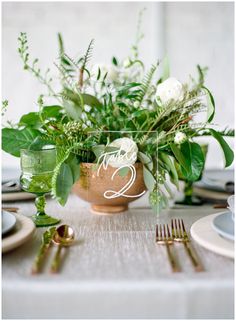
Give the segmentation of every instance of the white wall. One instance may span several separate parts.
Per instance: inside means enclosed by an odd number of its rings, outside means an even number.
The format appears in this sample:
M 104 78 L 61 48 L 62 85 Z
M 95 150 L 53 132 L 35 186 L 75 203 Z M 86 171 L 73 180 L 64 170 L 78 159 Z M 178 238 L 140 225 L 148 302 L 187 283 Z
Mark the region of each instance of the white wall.
M 165 48 L 170 59 L 172 74 L 182 81 L 187 80 L 189 74 L 194 73 L 196 64 L 209 67 L 208 73 L 206 79 L 206 85 L 212 91 L 216 104 L 216 115 L 214 121 L 216 128 L 223 128 L 227 126 L 234 128 L 234 6 L 233 2 L 169 2 L 165 4 L 165 17 L 164 30 Z M 219 146 L 213 139 L 210 138 L 201 140 L 210 142 L 206 167 L 223 168 L 223 160 Z M 232 138 L 227 141 L 232 144 L 234 143 Z
M 62 32 L 68 54 L 72 56 L 83 53 L 91 38 L 95 38 L 95 47 L 93 59 L 96 62 L 109 62 L 111 56 L 115 55 L 121 58 L 126 56 L 135 36 L 137 15 L 140 9 L 146 7 L 143 24 L 143 30 L 146 36 L 142 43 L 141 54 L 147 65 L 160 58 L 167 52 L 171 61 L 172 75 L 177 77 L 181 80 L 186 80 L 189 74 L 195 72 L 195 64 L 208 65 L 210 68 L 206 83 L 215 95 L 217 106 L 217 114 L 215 122 L 223 128 L 227 125 L 233 127 L 234 86 L 233 79 L 234 64 L 233 59 L 233 41 L 234 37 L 233 18 L 233 3 L 198 3 L 110 2 L 4 2 L 3 6 L 2 57 L 2 82 L 3 98 L 9 100 L 9 109 L 2 121 L 5 122 L 7 118 L 16 122 L 22 114 L 37 109 L 36 103 L 38 96 L 42 91 L 42 86 L 29 74 L 22 69 L 22 65 L 17 52 L 17 37 L 22 30 L 28 33 L 31 56 L 39 58 L 42 67 L 51 67 L 56 72 L 53 63 L 57 56 L 57 40 L 56 35 L 58 31 Z M 208 167 L 221 167 L 223 163 L 216 145 L 212 141 L 207 164 Z M 16 166 L 19 162 L 15 158 L 3 153 L 3 166 Z

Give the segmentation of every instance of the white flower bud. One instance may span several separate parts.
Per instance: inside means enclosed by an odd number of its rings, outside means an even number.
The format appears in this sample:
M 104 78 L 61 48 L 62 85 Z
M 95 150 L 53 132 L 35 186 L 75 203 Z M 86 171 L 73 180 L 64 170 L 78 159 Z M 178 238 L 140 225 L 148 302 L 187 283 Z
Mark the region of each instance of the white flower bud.
M 184 97 L 184 92 L 183 85 L 176 79 L 172 77 L 167 79 L 166 80 L 157 86 L 157 90 L 156 93 L 157 97 L 159 97 L 162 103 L 166 104 L 167 103 L 171 100 L 177 101 L 181 101 Z
M 180 144 L 184 142 L 185 140 L 186 142 L 187 137 L 185 133 L 181 132 L 177 132 L 175 136 L 174 141 L 176 144 Z
M 110 166 L 118 168 L 122 166 L 127 166 L 131 165 L 135 163 L 137 159 L 138 148 L 137 145 L 132 139 L 126 137 L 124 138 L 118 138 L 108 145 L 110 147 L 117 147 L 119 150 L 109 157 L 108 158 L 108 162 Z
M 140 103 L 137 101 L 134 102 L 134 107 L 137 108 L 140 106 Z

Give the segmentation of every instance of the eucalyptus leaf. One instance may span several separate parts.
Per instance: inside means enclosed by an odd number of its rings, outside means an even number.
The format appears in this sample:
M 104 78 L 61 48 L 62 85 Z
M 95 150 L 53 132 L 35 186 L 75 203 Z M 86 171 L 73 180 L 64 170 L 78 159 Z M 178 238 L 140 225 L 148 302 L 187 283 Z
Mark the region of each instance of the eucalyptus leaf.
M 119 170 L 118 172 L 119 176 L 124 177 L 129 173 L 130 169 L 129 167 L 124 167 L 120 169 Z
M 158 157 L 159 157 L 163 160 L 164 164 L 168 167 L 168 171 L 172 182 L 178 189 L 179 186 L 179 182 L 177 170 L 176 170 L 174 162 L 170 156 L 165 153 L 161 152 L 159 152 Z
M 225 162 L 225 167 L 227 167 L 231 165 L 234 159 L 234 153 L 230 147 L 221 135 L 221 134 L 216 131 L 213 129 L 209 129 L 209 131 L 214 138 L 218 141 L 221 147 L 224 154 Z
M 138 152 L 138 158 L 142 163 L 146 165 L 149 170 L 152 171 L 153 167 L 153 162 L 151 158 L 145 154 L 139 151 Z
M 92 147 L 92 151 L 93 151 L 97 159 L 104 153 L 105 149 L 105 145 L 96 145 Z
M 94 96 L 89 94 L 81 94 L 82 99 L 84 104 L 94 108 L 101 108 L 102 106 L 102 105 L 98 99 Z
M 144 166 L 143 167 L 143 176 L 145 185 L 149 191 L 153 191 L 155 187 L 156 183 L 156 181 L 151 172 Z

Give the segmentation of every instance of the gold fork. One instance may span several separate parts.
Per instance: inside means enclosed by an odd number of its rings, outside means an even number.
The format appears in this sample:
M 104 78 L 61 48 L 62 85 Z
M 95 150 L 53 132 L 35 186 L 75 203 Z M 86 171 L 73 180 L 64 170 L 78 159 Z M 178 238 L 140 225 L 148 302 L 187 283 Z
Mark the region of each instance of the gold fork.
M 173 238 L 172 238 L 170 233 L 169 226 L 166 224 L 161 225 L 163 224 L 158 225 L 157 223 L 156 228 L 156 242 L 159 244 L 165 245 L 167 250 L 168 258 L 173 272 L 181 272 L 181 270 L 177 262 L 175 257 L 170 248 L 173 244 Z
M 192 263 L 195 269 L 195 271 L 200 272 L 204 271 L 203 265 L 202 264 L 196 252 L 191 246 L 189 237 L 186 231 L 183 219 L 173 219 L 172 218 L 171 223 L 172 234 L 174 241 L 182 242 L 184 245 L 186 252 L 191 260 Z

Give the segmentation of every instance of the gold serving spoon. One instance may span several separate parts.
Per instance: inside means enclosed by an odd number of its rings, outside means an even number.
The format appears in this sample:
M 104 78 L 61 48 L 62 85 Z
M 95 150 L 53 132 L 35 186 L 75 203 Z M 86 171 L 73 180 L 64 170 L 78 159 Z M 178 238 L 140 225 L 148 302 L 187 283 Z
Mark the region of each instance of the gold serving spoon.
M 73 243 L 75 236 L 75 234 L 73 228 L 68 225 L 61 225 L 56 229 L 54 234 L 53 237 L 53 241 L 58 247 L 52 262 L 50 271 L 53 273 L 57 273 L 59 271 L 60 263 L 60 256 L 62 248 L 65 247 L 69 246 Z

